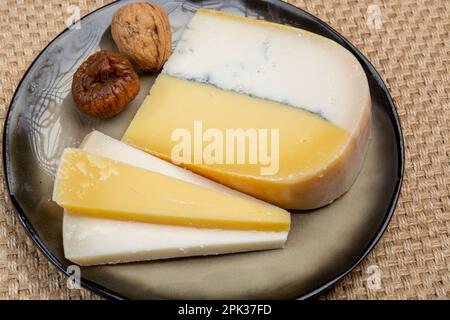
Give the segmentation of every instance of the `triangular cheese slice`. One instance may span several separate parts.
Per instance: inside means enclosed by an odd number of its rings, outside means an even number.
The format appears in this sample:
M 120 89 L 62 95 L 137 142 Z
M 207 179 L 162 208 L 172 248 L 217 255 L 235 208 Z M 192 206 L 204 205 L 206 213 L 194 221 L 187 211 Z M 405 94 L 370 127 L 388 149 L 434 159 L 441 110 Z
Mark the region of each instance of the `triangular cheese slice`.
M 290 216 L 288 212 L 267 204 L 220 192 L 172 178 L 162 174 L 90 154 L 81 149 L 67 148 L 63 153 L 57 175 L 54 190 L 53 200 L 66 209 L 74 213 L 101 218 L 162 224 L 210 228 L 244 230 L 285 231 L 290 229 Z

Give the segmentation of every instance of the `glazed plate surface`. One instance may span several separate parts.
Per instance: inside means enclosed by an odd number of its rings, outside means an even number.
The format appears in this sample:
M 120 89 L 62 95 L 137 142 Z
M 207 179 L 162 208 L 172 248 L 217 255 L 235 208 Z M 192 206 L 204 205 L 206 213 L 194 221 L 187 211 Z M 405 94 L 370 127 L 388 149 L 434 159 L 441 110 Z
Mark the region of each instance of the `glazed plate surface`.
M 309 212 L 295 212 L 292 216 L 292 229 L 285 249 L 257 252 L 81 268 L 82 283 L 91 290 L 112 298 L 155 299 L 274 299 L 309 298 L 317 295 L 333 285 L 354 268 L 370 251 L 382 235 L 392 215 L 399 194 L 403 171 L 403 141 L 395 107 L 383 81 L 368 61 L 345 39 L 324 23 L 302 10 L 278 1 L 152 1 L 162 4 L 168 11 L 175 45 L 190 17 L 202 6 L 217 10 L 258 18 L 302 28 L 332 39 L 350 50 L 360 61 L 368 77 L 371 91 L 373 115 L 369 149 L 361 173 L 350 191 L 329 206 Z M 16 90 L 6 120 L 3 143 L 4 167 L 9 193 L 17 214 L 34 241 L 51 261 L 64 272 L 71 263 L 64 258 L 62 239 L 62 209 L 50 200 L 58 162 L 64 148 L 77 147 L 85 135 L 95 129 L 119 139 L 151 87 L 156 75 L 141 76 L 141 89 L 139 95 L 125 111 L 111 120 L 96 120 L 84 115 L 77 110 L 70 93 L 72 76 L 80 64 L 92 53 L 101 49 L 116 50 L 110 34 L 110 25 L 113 12 L 130 1 L 119 1 L 103 7 L 83 18 L 78 29 L 65 30 L 46 47 L 30 67 Z

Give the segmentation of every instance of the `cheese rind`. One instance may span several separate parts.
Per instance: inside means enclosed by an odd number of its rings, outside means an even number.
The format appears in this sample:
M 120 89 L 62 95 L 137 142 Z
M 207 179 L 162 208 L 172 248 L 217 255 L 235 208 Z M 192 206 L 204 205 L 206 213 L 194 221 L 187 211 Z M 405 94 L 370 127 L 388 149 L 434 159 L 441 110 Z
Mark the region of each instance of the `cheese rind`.
M 196 228 L 94 218 L 75 214 L 65 211 L 63 222 L 63 240 L 65 257 L 71 261 L 80 265 L 94 265 L 131 262 L 202 255 L 210 255 L 248 251 L 264 250 L 282 248 L 287 240 L 288 232 L 241 231 L 217 229 Z M 248 199 L 251 197 L 240 193 L 159 159 L 103 134 L 97 131 L 93 131 L 83 140 L 81 148 L 91 154 L 105 157 L 134 166 L 153 171 L 187 182 Z
M 68 148 L 63 152 L 55 183 L 53 200 L 65 209 L 78 214 L 103 218 L 144 222 L 163 224 L 225 229 L 246 230 L 283 231 L 289 230 L 290 224 L 290 217 L 288 212 L 273 206 L 209 189 L 166 176 L 158 173 L 115 161 L 108 158 L 91 155 L 82 150 Z
M 260 175 L 261 164 L 248 164 L 242 166 L 182 162 L 190 170 L 235 189 L 284 208 L 295 209 L 313 209 L 329 204 L 348 190 L 356 178 L 361 168 L 368 142 L 371 114 L 371 101 L 368 83 L 363 69 L 356 58 L 342 46 L 326 38 L 298 29 L 207 10 L 199 10 L 191 20 L 153 88 L 124 135 L 122 140 L 145 151 L 169 161 L 174 161 L 170 151 L 176 144 L 171 138 L 171 132 L 179 128 L 192 128 L 194 120 L 202 120 L 205 127 L 221 129 L 230 128 L 280 129 L 280 168 L 276 174 L 270 176 Z M 300 141 L 312 142 L 308 150 Z M 168 85 L 161 84 L 172 78 L 178 78 Z M 221 102 L 212 101 L 214 97 L 221 97 Z M 191 83 L 179 87 L 180 81 Z M 311 127 L 319 130 L 310 131 Z

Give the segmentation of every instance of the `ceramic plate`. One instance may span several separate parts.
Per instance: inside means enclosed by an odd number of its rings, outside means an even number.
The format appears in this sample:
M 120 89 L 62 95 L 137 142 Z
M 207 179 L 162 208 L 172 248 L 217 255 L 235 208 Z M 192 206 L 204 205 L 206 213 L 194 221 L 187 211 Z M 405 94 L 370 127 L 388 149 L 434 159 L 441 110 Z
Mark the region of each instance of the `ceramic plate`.
M 403 148 L 401 131 L 395 107 L 383 81 L 365 57 L 343 37 L 323 22 L 298 8 L 278 1 L 212 1 L 159 1 L 167 10 L 173 30 L 173 39 L 175 44 L 186 24 L 197 9 L 202 6 L 217 10 L 258 18 L 302 28 L 332 39 L 347 48 L 359 59 L 367 74 L 371 91 L 373 115 L 369 149 L 361 173 L 349 192 L 332 204 L 322 209 L 306 212 L 295 212 L 292 216 L 292 229 L 285 249 L 205 257 L 187 258 L 148 262 L 81 268 L 82 284 L 93 291 L 112 298 L 169 299 L 264 299 L 309 298 L 319 294 L 337 282 L 361 262 L 378 241 L 390 220 L 399 194 L 403 170 Z M 10 198 L 19 218 L 36 244 L 61 271 L 67 273 L 67 268 L 71 263 L 64 258 L 62 239 L 62 209 L 50 200 L 58 161 L 64 148 L 78 146 L 83 137 L 94 128 L 119 139 L 151 87 L 156 75 L 143 75 L 140 94 L 125 111 L 111 120 L 98 120 L 87 117 L 77 110 L 70 95 L 72 75 L 80 64 L 92 53 L 100 49 L 116 50 L 110 34 L 110 25 L 113 13 L 128 1 L 123 1 L 110 4 L 88 15 L 81 20 L 79 29 L 65 30 L 50 43 L 35 60 L 19 84 L 10 106 L 4 131 L 3 150 L 5 174 Z

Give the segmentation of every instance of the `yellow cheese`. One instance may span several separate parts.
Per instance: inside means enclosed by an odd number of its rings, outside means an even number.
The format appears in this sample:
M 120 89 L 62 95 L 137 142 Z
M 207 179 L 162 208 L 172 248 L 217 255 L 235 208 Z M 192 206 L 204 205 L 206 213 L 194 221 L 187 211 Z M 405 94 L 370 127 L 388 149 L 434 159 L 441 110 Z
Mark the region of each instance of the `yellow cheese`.
M 363 68 L 351 53 L 335 42 L 303 30 L 207 10 L 199 10 L 190 21 L 162 72 L 123 137 L 123 141 L 152 154 L 188 168 L 193 171 L 237 190 L 282 207 L 292 209 L 309 209 L 327 205 L 349 189 L 361 168 L 368 141 L 371 112 L 371 103 L 369 87 Z M 243 157 L 228 148 L 227 131 L 231 129 L 250 132 L 245 138 Z M 212 150 L 222 153 L 233 161 L 207 161 Z M 266 149 L 261 147 L 262 136 L 258 135 L 255 142 L 253 133 L 267 130 Z M 265 161 L 250 161 L 255 152 L 266 156 Z M 189 145 L 191 149 L 179 156 L 179 145 Z M 183 130 L 189 133 L 191 141 L 182 137 Z M 221 143 L 216 144 L 214 139 L 221 135 Z M 202 135 L 199 139 L 196 133 L 200 127 Z M 279 145 L 272 149 L 272 141 Z
M 130 144 L 166 160 L 172 160 L 172 151 L 178 141 L 171 141 L 172 133 L 178 128 L 188 129 L 191 137 L 195 137 L 194 126 L 196 120 L 201 119 L 203 133 L 211 129 L 218 129 L 226 139 L 226 130 L 231 128 L 250 129 L 279 129 L 279 164 L 275 173 L 268 175 L 260 175 L 262 167 L 268 169 L 269 165 L 249 163 L 249 141 L 247 139 L 246 160 L 239 165 L 237 149 L 232 160 L 226 163 L 225 154 L 223 163 L 195 163 L 195 149 L 202 153 L 209 143 L 203 141 L 203 148 L 195 148 L 192 140 L 191 148 L 192 155 L 189 163 L 184 163 L 188 168 L 205 176 L 221 180 L 217 177 L 225 173 L 230 179 L 249 180 L 256 180 L 269 189 L 293 173 L 301 172 L 302 176 L 317 172 L 324 163 L 331 162 L 341 150 L 348 139 L 348 132 L 316 115 L 301 109 L 291 108 L 268 100 L 258 99 L 242 94 L 224 90 L 209 85 L 172 77 L 162 74 L 157 79 L 150 94 L 144 102 L 122 139 Z M 222 143 L 224 150 L 226 141 Z
M 261 202 L 202 187 L 154 172 L 115 161 L 110 159 L 89 154 L 82 150 L 69 148 L 64 151 L 59 168 L 54 188 L 53 200 L 65 209 L 73 213 L 101 218 L 136 221 L 163 224 L 225 229 L 279 231 L 289 230 L 290 224 L 289 212 Z

